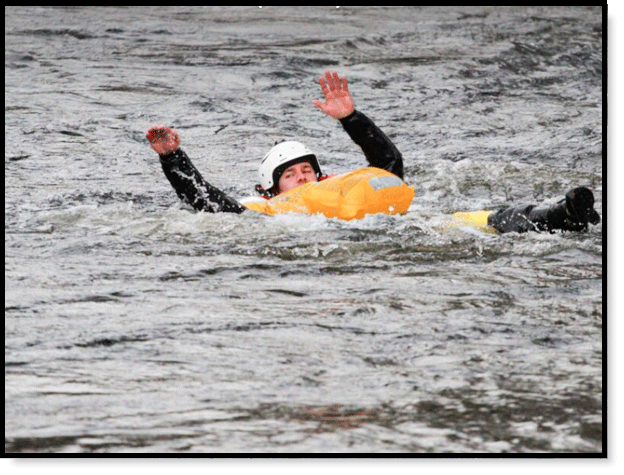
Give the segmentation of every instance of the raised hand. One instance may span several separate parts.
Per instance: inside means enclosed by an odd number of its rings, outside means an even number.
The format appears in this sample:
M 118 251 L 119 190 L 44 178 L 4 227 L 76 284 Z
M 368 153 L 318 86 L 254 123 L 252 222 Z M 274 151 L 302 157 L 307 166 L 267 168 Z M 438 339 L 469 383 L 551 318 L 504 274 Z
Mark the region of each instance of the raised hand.
M 146 137 L 149 141 L 152 148 L 160 155 L 166 155 L 176 150 L 180 144 L 180 139 L 177 131 L 165 126 L 153 126 L 146 132 Z
M 355 109 L 353 100 L 348 88 L 346 77 L 340 78 L 337 72 L 326 71 L 324 79 L 323 75 L 319 77 L 319 82 L 323 94 L 325 98 L 325 102 L 315 100 L 311 102 L 326 114 L 338 120 L 344 118 L 353 113 Z

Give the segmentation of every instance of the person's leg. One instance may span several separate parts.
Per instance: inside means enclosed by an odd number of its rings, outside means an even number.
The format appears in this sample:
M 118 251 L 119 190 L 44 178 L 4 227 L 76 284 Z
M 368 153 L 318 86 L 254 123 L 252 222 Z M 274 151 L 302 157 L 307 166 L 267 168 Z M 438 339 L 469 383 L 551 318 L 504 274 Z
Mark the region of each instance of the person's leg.
M 515 207 L 508 207 L 494 212 L 488 216 L 488 224 L 492 226 L 498 231 L 502 233 L 508 232 L 547 231 L 551 232 L 555 230 L 576 231 L 582 231 L 587 229 L 588 223 L 597 224 L 600 220 L 598 213 L 593 209 L 594 201 L 593 193 L 588 188 L 580 187 L 571 190 L 567 193 L 565 199 L 552 206 L 539 208 L 534 205 L 526 205 Z

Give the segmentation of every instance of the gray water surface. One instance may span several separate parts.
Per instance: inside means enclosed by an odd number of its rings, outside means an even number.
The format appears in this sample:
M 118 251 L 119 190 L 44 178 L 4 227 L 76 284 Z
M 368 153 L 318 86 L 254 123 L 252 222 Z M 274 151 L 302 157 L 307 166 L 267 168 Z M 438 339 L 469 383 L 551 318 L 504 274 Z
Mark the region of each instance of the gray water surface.
M 198 452 L 333 453 L 589 453 L 602 451 L 602 223 L 581 234 L 492 234 L 446 226 L 452 212 L 494 208 L 508 204 L 554 202 L 575 185 L 590 186 L 602 217 L 602 8 L 596 7 L 52 7 L 5 7 L 5 452 Z M 329 68 L 347 76 L 357 108 L 375 120 L 404 154 L 407 182 L 417 187 L 415 200 L 406 216 L 369 216 L 360 221 L 343 222 L 316 216 L 213 215 L 188 211 L 176 198 L 143 134 L 151 124 L 169 124 L 179 129 L 183 147 L 209 182 L 240 198 L 253 193 L 259 159 L 278 139 L 297 138 L 316 151 L 325 172 L 340 173 L 364 166 L 364 158 L 339 125 L 310 104 L 321 96 L 316 77 Z

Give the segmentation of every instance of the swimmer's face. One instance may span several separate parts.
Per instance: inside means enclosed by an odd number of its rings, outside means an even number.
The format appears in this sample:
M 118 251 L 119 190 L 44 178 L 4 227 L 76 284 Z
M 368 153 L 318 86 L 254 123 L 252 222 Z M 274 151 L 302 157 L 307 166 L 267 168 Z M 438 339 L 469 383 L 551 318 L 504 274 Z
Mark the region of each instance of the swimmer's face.
M 311 164 L 307 162 L 300 162 L 291 166 L 284 171 L 279 179 L 279 188 L 280 192 L 284 192 L 308 182 L 318 182 L 317 176 Z

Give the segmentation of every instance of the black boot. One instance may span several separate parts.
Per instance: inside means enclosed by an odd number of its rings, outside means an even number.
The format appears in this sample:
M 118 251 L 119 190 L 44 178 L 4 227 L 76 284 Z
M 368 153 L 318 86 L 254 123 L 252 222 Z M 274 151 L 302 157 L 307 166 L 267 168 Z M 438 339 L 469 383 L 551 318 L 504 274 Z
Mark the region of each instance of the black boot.
M 547 209 L 534 209 L 529 217 L 529 219 L 542 229 L 547 229 L 551 232 L 555 230 L 576 231 L 583 231 L 587 229 L 588 223 L 595 224 L 600 223 L 600 217 L 593 207 L 594 203 L 594 197 L 592 191 L 585 187 L 578 187 L 571 190 L 565 195 L 565 199 Z
M 600 222 L 600 217 L 593 207 L 594 205 L 594 197 L 592 191 L 585 187 L 580 187 L 570 190 L 566 195 L 566 202 L 565 206 L 566 212 L 566 223 L 571 230 L 577 230 L 576 228 L 580 226 L 585 229 L 588 223 L 597 224 Z

